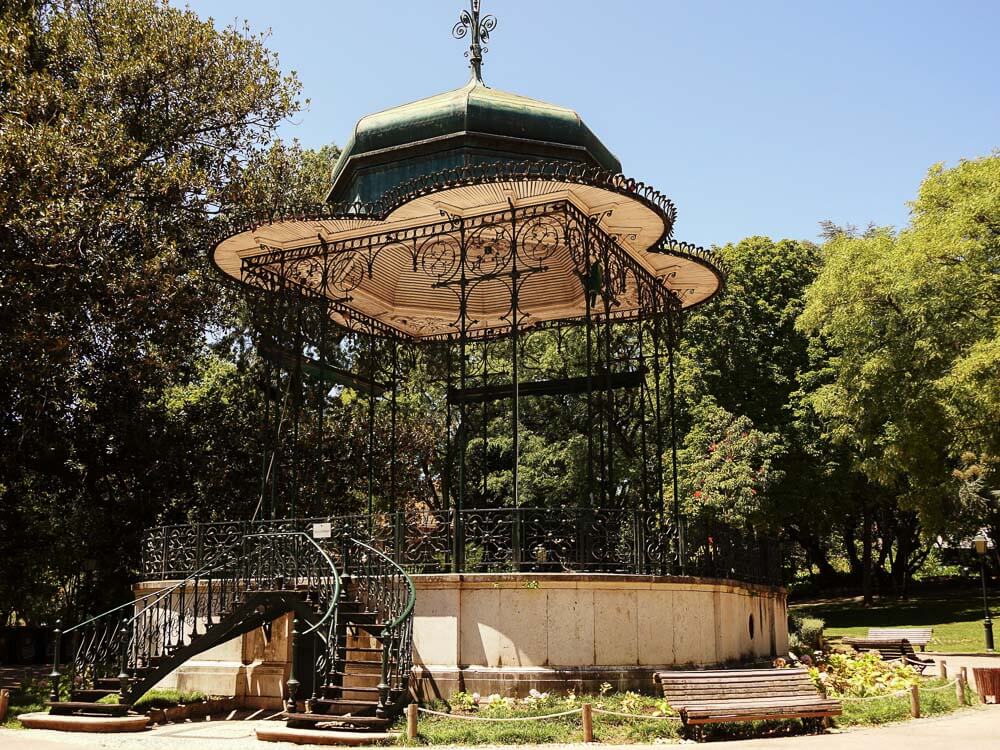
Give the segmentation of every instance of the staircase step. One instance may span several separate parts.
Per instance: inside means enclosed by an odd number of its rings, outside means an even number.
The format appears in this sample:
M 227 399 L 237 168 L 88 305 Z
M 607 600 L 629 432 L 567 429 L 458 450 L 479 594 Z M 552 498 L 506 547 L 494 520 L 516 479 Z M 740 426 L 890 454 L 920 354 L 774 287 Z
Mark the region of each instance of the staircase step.
M 104 689 L 100 688 L 90 689 L 80 689 L 72 691 L 72 700 L 80 702 L 94 702 L 109 695 L 116 695 L 120 692 L 120 688 L 110 689 Z
M 314 701 L 314 708 L 319 708 L 321 712 L 329 715 L 336 714 L 343 715 L 349 713 L 355 715 L 373 715 L 378 705 L 377 700 L 364 700 L 329 698 L 319 698 Z
M 342 665 L 361 666 L 371 667 L 376 670 L 380 670 L 381 666 L 381 660 L 379 659 L 366 660 L 362 659 L 340 659 L 337 663 Z M 391 665 L 395 664 L 395 660 L 390 660 L 389 664 Z
M 380 678 L 380 669 L 376 669 L 368 672 L 348 671 L 335 671 L 329 674 L 344 677 L 353 677 L 377 679 Z M 380 662 L 372 662 L 373 665 L 380 667 Z
M 358 647 L 354 646 L 338 645 L 337 647 L 338 651 L 360 652 L 377 653 L 381 653 L 383 649 L 380 647 Z
M 91 715 L 114 716 L 126 716 L 130 708 L 130 704 L 104 704 L 86 701 L 61 701 L 59 702 L 48 702 L 44 705 L 49 706 L 49 713 L 55 715 Z
M 116 691 L 120 688 L 120 681 L 116 678 L 98 678 L 94 680 L 94 689 L 108 689 Z
M 290 726 L 296 724 L 340 723 L 361 726 L 369 726 L 381 727 L 391 725 L 391 720 L 374 716 L 356 716 L 319 713 L 292 713 L 285 716 Z
M 324 692 L 328 691 L 333 692 L 338 691 L 345 692 L 368 693 L 376 695 L 378 694 L 378 690 L 377 686 L 346 686 L 328 685 L 324 687 Z

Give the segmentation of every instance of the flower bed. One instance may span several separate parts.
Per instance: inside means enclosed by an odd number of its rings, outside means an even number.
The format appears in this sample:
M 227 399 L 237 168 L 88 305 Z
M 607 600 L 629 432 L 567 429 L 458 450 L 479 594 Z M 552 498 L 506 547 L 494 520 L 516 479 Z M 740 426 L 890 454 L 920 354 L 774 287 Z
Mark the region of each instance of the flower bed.
M 951 712 L 960 707 L 953 682 L 939 679 L 925 679 L 913 668 L 900 662 L 883 661 L 879 654 L 874 652 L 858 653 L 830 653 L 825 661 L 809 669 L 813 679 L 830 696 L 843 702 L 843 715 L 835 720 L 838 726 L 875 725 L 911 719 L 909 690 L 918 685 L 920 693 L 920 712 L 923 717 Z M 966 690 L 965 706 L 972 705 L 972 690 Z
M 237 699 L 229 697 L 208 697 L 199 691 L 181 691 L 169 689 L 155 689 L 149 691 L 133 704 L 132 709 L 138 713 L 146 713 L 152 722 L 159 724 L 170 722 L 179 722 L 229 712 L 237 708 Z M 100 699 L 101 703 L 118 703 L 119 699 L 118 695 L 110 695 Z

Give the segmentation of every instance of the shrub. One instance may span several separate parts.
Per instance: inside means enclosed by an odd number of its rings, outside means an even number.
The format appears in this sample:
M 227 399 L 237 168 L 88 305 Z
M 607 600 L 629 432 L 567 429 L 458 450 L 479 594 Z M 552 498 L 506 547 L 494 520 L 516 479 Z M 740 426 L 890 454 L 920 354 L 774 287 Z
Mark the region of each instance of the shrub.
M 788 618 L 789 632 L 789 650 L 796 654 L 810 653 L 823 649 L 823 634 L 825 623 L 821 618 L 807 617 L 797 613 L 790 613 Z
M 857 654 L 830 654 L 825 665 L 810 669 L 810 673 L 818 685 L 825 689 L 826 693 L 832 697 L 866 697 L 884 695 L 906 689 L 919 682 L 919 674 L 911 667 L 902 663 L 884 661 L 876 651 Z
M 200 702 L 206 700 L 206 695 L 199 691 L 182 691 L 171 689 L 155 689 L 147 692 L 133 704 L 133 709 L 140 713 L 150 709 L 171 707 L 181 704 L 188 704 Z
M 825 623 L 822 619 L 809 617 L 801 618 L 797 635 L 802 645 L 813 650 L 821 650 L 823 646 L 823 636 Z

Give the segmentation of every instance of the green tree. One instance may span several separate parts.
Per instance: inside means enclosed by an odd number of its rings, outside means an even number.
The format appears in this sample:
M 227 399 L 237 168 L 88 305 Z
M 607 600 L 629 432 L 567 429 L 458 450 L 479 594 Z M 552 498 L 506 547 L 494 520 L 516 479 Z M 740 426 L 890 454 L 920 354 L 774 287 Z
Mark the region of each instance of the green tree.
M 736 527 L 763 530 L 768 526 L 768 513 L 762 502 L 770 489 L 782 476 L 773 466 L 784 451 L 777 433 L 765 433 L 755 428 L 751 420 L 745 415 L 736 416 L 706 399 L 693 409 L 693 426 L 685 437 L 684 447 L 679 456 L 682 469 L 682 496 L 686 499 L 684 511 L 688 517 L 706 515 Z
M 298 82 L 280 72 L 262 37 L 245 28 L 218 29 L 191 13 L 148 0 L 90 0 L 78 2 L 14 1 L 0 9 L 0 246 L 4 260 L 0 276 L 0 576 L 5 615 L 17 606 L 27 617 L 72 606 L 67 599 L 81 559 L 96 559 L 95 590 L 118 599 L 131 577 L 142 531 L 172 499 L 177 479 L 188 475 L 183 457 L 173 444 L 179 399 L 164 395 L 179 384 L 207 380 L 213 388 L 228 388 L 228 375 L 203 363 L 209 347 L 204 333 L 226 318 L 230 298 L 220 295 L 202 254 L 217 227 L 216 216 L 233 212 L 243 171 L 270 140 L 275 126 L 297 109 Z
M 807 294 L 806 305 L 797 325 L 825 355 L 818 386 L 807 396 L 811 407 L 823 418 L 829 437 L 850 450 L 857 469 L 898 497 L 903 509 L 918 513 L 927 537 L 956 530 L 954 520 L 963 516 L 962 499 L 974 496 L 959 490 L 964 453 L 979 456 L 977 481 L 989 483 L 990 467 L 995 461 L 1000 433 L 997 406 L 1000 401 L 1000 360 L 996 359 L 1000 310 L 1000 156 L 965 161 L 951 169 L 933 168 L 921 187 L 908 228 L 896 233 L 884 228 L 860 235 L 840 231 L 824 247 L 824 267 Z M 895 568 L 907 568 L 907 556 L 899 549 Z
M 751 237 L 718 249 L 729 274 L 725 293 L 691 314 L 684 328 L 679 369 L 680 419 L 683 432 L 699 431 L 697 406 L 707 398 L 727 413 L 748 419 L 747 427 L 773 437 L 781 451 L 773 457 L 774 474 L 755 501 L 772 529 L 780 529 L 802 547 L 809 563 L 816 566 L 826 580 L 836 575 L 830 562 L 836 529 L 853 506 L 852 494 L 846 490 L 851 480 L 847 458 L 825 438 L 815 413 L 802 396 L 809 386 L 803 379 L 812 365 L 809 338 L 795 328 L 808 288 L 821 268 L 820 250 L 814 243 Z

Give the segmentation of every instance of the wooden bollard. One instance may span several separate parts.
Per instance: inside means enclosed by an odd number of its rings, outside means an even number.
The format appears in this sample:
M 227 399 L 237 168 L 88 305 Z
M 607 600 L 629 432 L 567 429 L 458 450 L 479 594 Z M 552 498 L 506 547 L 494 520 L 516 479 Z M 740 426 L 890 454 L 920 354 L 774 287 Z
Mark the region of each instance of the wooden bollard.
M 910 702 L 911 714 L 913 718 L 920 718 L 920 708 L 919 685 L 912 685 L 910 691 Z
M 956 678 L 956 697 L 960 707 L 965 705 L 965 684 L 961 670 Z
M 943 659 L 939 661 L 939 678 L 947 680 L 948 676 L 948 669 L 946 660 Z
M 967 667 L 962 666 L 959 671 L 961 679 L 966 686 L 970 685 L 969 684 Z
M 418 706 L 416 703 L 410 703 L 407 707 L 407 736 L 408 740 L 415 740 L 417 736 Z
M 581 707 L 582 709 L 582 717 L 583 739 L 585 743 L 589 743 L 593 742 L 592 706 L 590 703 L 583 703 Z

